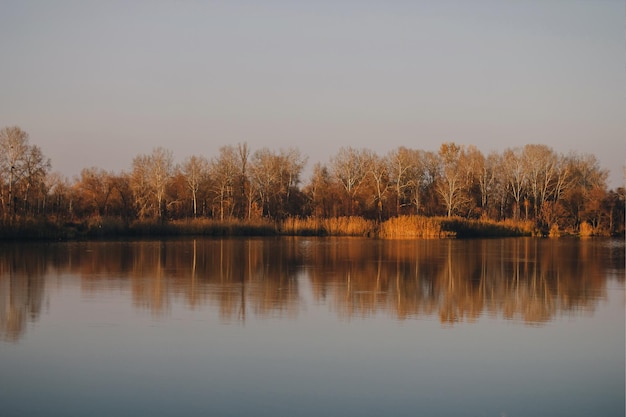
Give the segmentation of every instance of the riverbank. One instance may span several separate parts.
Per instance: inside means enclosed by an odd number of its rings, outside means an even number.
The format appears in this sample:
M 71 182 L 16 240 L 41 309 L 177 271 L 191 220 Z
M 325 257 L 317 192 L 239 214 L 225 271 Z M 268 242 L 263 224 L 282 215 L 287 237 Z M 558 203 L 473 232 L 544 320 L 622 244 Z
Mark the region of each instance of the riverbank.
M 355 236 L 388 239 L 405 239 L 424 238 L 429 239 L 452 238 L 528 236 L 535 234 L 531 222 L 500 222 L 472 220 L 457 218 L 410 216 L 402 216 L 389 219 L 381 223 L 360 217 L 314 218 L 288 218 L 280 222 L 273 222 L 265 219 L 249 220 L 230 219 L 223 221 L 207 219 L 178 220 L 169 222 L 143 221 L 126 222 L 118 218 L 94 218 L 78 223 L 67 222 L 63 224 L 46 221 L 27 221 L 11 227 L 7 226 L 0 227 L 0 240 L 74 240 L 112 238 L 130 238 L 194 236 Z

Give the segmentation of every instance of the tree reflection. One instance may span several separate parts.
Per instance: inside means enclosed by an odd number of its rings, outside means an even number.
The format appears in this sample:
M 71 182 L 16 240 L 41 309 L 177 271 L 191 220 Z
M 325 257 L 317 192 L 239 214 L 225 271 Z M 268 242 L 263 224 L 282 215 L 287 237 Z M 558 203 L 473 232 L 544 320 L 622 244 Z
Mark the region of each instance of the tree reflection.
M 559 241 L 528 239 L 465 241 L 449 240 L 395 241 L 380 242 L 359 240 L 348 243 L 344 240 L 331 241 L 325 245 L 315 245 L 314 263 L 324 263 L 324 268 L 311 268 L 311 276 L 315 297 L 320 302 L 328 299 L 341 316 L 368 316 L 379 311 L 390 312 L 400 319 L 424 315 L 437 316 L 442 323 L 451 324 L 462 321 L 472 322 L 482 315 L 498 316 L 531 324 L 540 324 L 551 320 L 557 314 L 572 314 L 585 310 L 593 310 L 598 301 L 606 297 L 606 268 L 623 268 L 624 256 L 619 250 L 611 251 L 609 258 L 599 242 Z
M 244 320 L 249 313 L 261 316 L 296 312 L 298 295 L 296 274 L 298 270 L 290 260 L 293 256 L 288 245 L 277 241 L 258 239 L 227 239 L 223 240 L 178 240 L 162 242 L 136 242 L 121 244 L 104 244 L 112 247 L 105 250 L 95 250 L 101 243 L 93 243 L 94 249 L 90 256 L 102 258 L 86 263 L 92 270 L 81 269 L 84 291 L 97 292 L 110 285 L 109 278 L 130 285 L 134 306 L 149 310 L 156 315 L 166 314 L 174 301 L 182 300 L 191 308 L 209 304 L 218 307 L 222 318 L 228 320 Z
M 332 238 L 281 238 L 275 239 L 191 239 L 166 241 L 92 242 L 40 245 L 0 246 L 0 336 L 6 340 L 17 340 L 23 335 L 27 323 L 37 319 L 44 303 L 45 288 L 51 285 L 63 286 L 71 276 L 79 277 L 82 293 L 96 297 L 107 290 L 129 293 L 135 307 L 157 316 L 169 314 L 173 305 L 183 305 L 190 309 L 213 308 L 223 321 L 244 321 L 248 318 L 293 317 L 306 305 L 304 299 L 311 298 L 316 305 L 326 305 L 341 318 L 367 317 L 382 313 L 401 320 L 417 317 L 434 317 L 446 325 L 475 321 L 484 315 L 539 325 L 562 315 L 573 315 L 594 310 L 598 302 L 607 296 L 606 282 L 609 271 L 622 271 L 615 275 L 623 279 L 624 257 L 623 245 L 607 249 L 606 241 L 550 240 L 535 239 L 382 241 L 369 239 Z M 308 283 L 305 295 L 300 287 Z
M 46 268 L 46 257 L 40 248 L 30 247 L 23 250 L 17 250 L 13 247 L 3 247 L 0 264 L 0 340 L 16 341 L 24 334 L 28 321 L 35 321 L 41 313 L 44 297 L 43 275 Z

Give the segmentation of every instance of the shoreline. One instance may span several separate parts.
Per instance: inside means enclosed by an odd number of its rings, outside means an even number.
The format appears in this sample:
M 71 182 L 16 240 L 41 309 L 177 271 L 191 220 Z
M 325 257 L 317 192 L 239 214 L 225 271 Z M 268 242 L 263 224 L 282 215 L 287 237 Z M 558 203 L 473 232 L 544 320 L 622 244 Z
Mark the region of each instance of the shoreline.
M 58 224 L 48 221 L 31 221 L 11 227 L 0 225 L 0 241 L 96 240 L 114 238 L 160 238 L 202 236 L 211 237 L 312 236 L 353 236 L 383 239 L 434 239 L 467 238 L 525 237 L 558 237 L 565 236 L 588 237 L 594 236 L 558 230 L 538 230 L 530 221 L 509 221 L 472 220 L 456 217 L 399 216 L 391 218 L 381 223 L 360 217 L 314 218 L 290 218 L 275 222 L 266 219 L 248 220 L 227 219 L 223 221 L 208 219 L 177 220 L 164 222 L 152 221 L 126 221 L 114 217 L 94 218 L 81 222 L 69 222 Z

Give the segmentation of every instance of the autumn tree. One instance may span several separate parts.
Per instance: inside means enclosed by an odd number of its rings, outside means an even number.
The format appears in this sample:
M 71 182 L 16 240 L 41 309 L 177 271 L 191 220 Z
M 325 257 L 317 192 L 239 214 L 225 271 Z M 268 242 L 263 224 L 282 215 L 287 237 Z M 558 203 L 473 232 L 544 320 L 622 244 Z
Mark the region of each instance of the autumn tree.
M 341 196 L 336 183 L 332 177 L 327 166 L 318 162 L 314 165 L 312 175 L 309 183 L 305 188 L 305 192 L 308 197 L 308 201 L 310 205 L 309 211 L 313 216 L 320 217 L 334 217 L 338 216 L 338 207 Z
M 80 177 L 75 185 L 78 192 L 79 201 L 75 202 L 75 211 L 80 204 L 82 210 L 90 214 L 103 216 L 107 214 L 107 205 L 114 189 L 114 184 L 112 180 L 113 175 L 110 173 L 98 168 L 93 167 L 91 168 L 84 168 L 81 172 Z
M 602 206 L 607 219 L 607 225 L 608 233 L 612 235 L 620 234 L 624 234 L 626 214 L 626 189 L 623 187 L 619 187 L 615 190 L 609 190 L 602 202 Z
M 567 166 L 562 169 L 567 170 L 568 176 L 568 180 L 561 195 L 563 196 L 561 203 L 565 210 L 566 217 L 572 220 L 572 227 L 577 228 L 582 221 L 589 221 L 595 229 L 600 225 L 601 204 L 606 195 L 606 182 L 608 175 L 606 171 L 601 169 L 595 156 L 588 154 L 579 155 L 575 154 L 571 154 L 567 159 Z
M 110 178 L 114 191 L 111 196 L 111 200 L 113 200 L 112 205 L 118 208 L 119 215 L 124 219 L 127 220 L 137 217 L 137 214 L 135 210 L 134 197 L 132 186 L 132 174 L 122 172 L 119 174 L 113 174 Z

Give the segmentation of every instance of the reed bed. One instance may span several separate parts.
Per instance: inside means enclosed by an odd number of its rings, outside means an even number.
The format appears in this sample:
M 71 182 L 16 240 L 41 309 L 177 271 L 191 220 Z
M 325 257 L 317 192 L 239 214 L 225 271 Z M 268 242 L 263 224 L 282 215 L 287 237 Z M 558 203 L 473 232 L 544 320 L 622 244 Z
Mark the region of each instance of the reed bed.
M 305 236 L 350 236 L 371 237 L 387 239 L 422 239 L 523 236 L 541 236 L 530 221 L 516 221 L 509 220 L 501 222 L 486 220 L 470 220 L 461 218 L 429 217 L 412 215 L 392 218 L 380 223 L 360 217 L 308 218 L 291 217 L 277 223 L 267 219 L 246 220 L 232 219 L 223 220 L 207 219 L 193 219 L 164 222 L 153 220 L 128 222 L 118 218 L 94 217 L 80 223 L 26 222 L 10 227 L 0 225 L 0 240 L 41 240 L 60 239 L 65 240 L 134 237 L 209 236 L 272 236 L 276 235 Z M 582 224 L 579 236 L 589 236 L 594 232 L 590 225 Z M 562 234 L 554 224 L 548 235 L 555 238 Z
M 250 220 L 229 219 L 225 220 L 203 219 L 193 219 L 189 220 L 179 220 L 168 223 L 164 225 L 157 225 L 156 232 L 161 227 L 166 227 L 165 231 L 172 235 L 191 236 L 189 235 L 208 236 L 269 236 L 276 235 L 278 232 L 273 222 L 264 219 Z
M 391 218 L 381 224 L 378 234 L 379 238 L 392 239 L 410 239 L 419 238 L 426 239 L 454 237 L 455 233 L 449 230 L 444 230 L 443 225 L 442 218 L 436 217 L 429 217 L 413 215 Z
M 488 237 L 503 237 L 526 236 L 532 236 L 534 232 L 534 228 L 532 222 L 526 221 L 518 221 L 508 220 L 499 222 L 488 220 L 472 220 L 460 218 L 441 218 L 443 230 L 453 232 L 457 238 Z
M 309 236 L 375 236 L 376 228 L 376 222 L 360 217 L 312 218 L 314 217 L 304 218 L 291 217 L 284 220 L 281 224 L 280 229 L 280 233 L 286 235 Z
M 16 225 L 0 225 L 0 240 L 11 240 L 15 241 L 24 240 L 52 240 L 70 238 L 74 236 L 72 230 L 68 230 L 52 222 L 42 221 L 34 221 L 30 220 Z
M 580 224 L 579 231 L 579 236 L 582 238 L 587 238 L 596 235 L 596 232 L 592 226 L 588 222 L 584 221 Z

